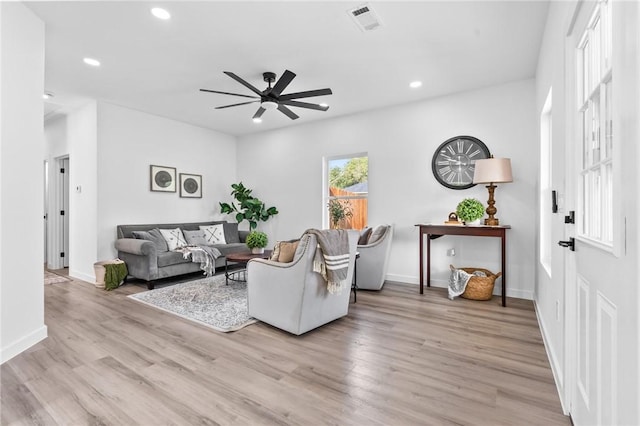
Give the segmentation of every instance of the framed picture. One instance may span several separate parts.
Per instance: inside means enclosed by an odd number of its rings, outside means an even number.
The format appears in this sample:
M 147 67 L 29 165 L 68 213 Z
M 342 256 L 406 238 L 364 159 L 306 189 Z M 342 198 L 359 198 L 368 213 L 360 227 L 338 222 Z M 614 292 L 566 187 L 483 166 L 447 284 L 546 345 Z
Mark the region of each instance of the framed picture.
M 180 197 L 187 198 L 202 198 L 202 176 L 200 175 L 180 173 L 179 177 L 180 187 Z
M 163 166 L 151 165 L 150 168 L 150 187 L 151 191 L 168 192 L 176 192 L 176 168 Z

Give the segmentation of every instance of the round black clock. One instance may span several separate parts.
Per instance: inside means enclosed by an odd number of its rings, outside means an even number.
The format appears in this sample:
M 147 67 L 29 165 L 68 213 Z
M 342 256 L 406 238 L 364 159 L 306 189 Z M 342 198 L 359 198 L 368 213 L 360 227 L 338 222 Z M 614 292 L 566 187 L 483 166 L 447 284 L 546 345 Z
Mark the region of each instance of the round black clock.
M 484 143 L 475 137 L 467 136 L 457 136 L 447 140 L 438 147 L 433 156 L 432 163 L 432 170 L 436 180 L 447 188 L 456 189 L 467 189 L 474 186 L 473 181 L 475 162 L 476 160 L 489 158 L 490 154 L 489 150 Z

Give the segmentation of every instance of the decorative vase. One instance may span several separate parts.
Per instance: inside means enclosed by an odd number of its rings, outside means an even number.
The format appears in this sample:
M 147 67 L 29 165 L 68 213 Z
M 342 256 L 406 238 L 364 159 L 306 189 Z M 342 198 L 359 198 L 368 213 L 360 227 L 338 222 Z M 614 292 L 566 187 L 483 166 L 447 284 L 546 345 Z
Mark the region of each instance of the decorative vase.
M 466 225 L 471 226 L 480 226 L 481 224 L 481 218 L 479 218 L 477 219 L 469 222 L 465 222 Z
M 264 252 L 264 248 L 260 248 L 256 247 L 251 249 L 252 254 L 263 254 Z

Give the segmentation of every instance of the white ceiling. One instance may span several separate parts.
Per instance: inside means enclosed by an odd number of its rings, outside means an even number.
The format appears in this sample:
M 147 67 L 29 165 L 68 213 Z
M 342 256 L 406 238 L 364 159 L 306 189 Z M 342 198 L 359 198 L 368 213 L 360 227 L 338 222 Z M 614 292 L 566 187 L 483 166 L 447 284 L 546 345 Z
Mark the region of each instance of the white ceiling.
M 417 2 L 375 1 L 370 3 L 384 25 L 374 31 L 361 32 L 347 11 L 365 2 L 258 1 L 140 2 L 86 2 L 64 1 L 30 2 L 26 4 L 46 23 L 46 89 L 56 95 L 46 107 L 46 112 L 65 110 L 93 98 L 235 135 L 240 135 L 353 113 L 533 77 L 535 72 L 548 6 L 546 1 L 431 1 Z M 247 94 L 251 91 L 222 73 L 232 71 L 261 90 L 266 87 L 261 74 L 269 70 L 280 76 L 286 68 L 298 75 L 283 93 L 288 93 L 330 87 L 334 95 L 301 100 L 314 103 L 325 102 L 331 106 L 327 112 L 292 108 L 301 118 L 293 121 L 277 111 L 266 111 L 260 125 L 250 120 L 259 105 L 253 104 L 220 110 L 212 107 L 242 102 L 245 98 L 200 92 L 200 88 Z M 150 7 L 161 6 L 173 14 L 170 20 L 162 21 L 150 15 Z M 102 61 L 99 68 L 88 67 L 81 60 L 88 56 Z M 420 89 L 409 89 L 412 80 L 424 81 Z

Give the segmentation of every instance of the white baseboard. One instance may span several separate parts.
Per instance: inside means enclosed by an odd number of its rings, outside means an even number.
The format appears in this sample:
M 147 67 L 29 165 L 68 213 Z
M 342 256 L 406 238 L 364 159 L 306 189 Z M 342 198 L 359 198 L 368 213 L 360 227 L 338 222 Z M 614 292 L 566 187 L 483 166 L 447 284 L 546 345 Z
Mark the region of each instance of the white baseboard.
M 69 275 L 70 277 L 84 281 L 88 283 L 95 283 L 95 276 L 86 274 L 75 270 L 69 270 Z
M 549 360 L 552 372 L 563 411 L 563 414 L 568 416 L 570 414 L 563 398 L 564 394 L 563 385 L 563 380 L 562 367 L 559 362 L 553 347 L 547 336 L 547 328 L 539 313 L 538 306 L 534 299 L 534 306 L 537 319 L 541 333 L 546 353 Z
M 387 274 L 385 280 L 419 285 L 419 277 L 393 274 Z M 507 296 L 510 297 L 529 300 L 533 300 L 533 291 L 517 289 L 511 289 L 507 288 Z M 431 286 L 439 288 L 448 288 L 448 280 L 440 279 L 431 279 Z M 501 295 L 501 286 L 497 285 L 494 291 L 494 295 Z
M 43 326 L 5 347 L 4 346 L 0 352 L 0 365 L 26 350 L 32 346 L 48 337 L 47 326 L 43 324 Z

